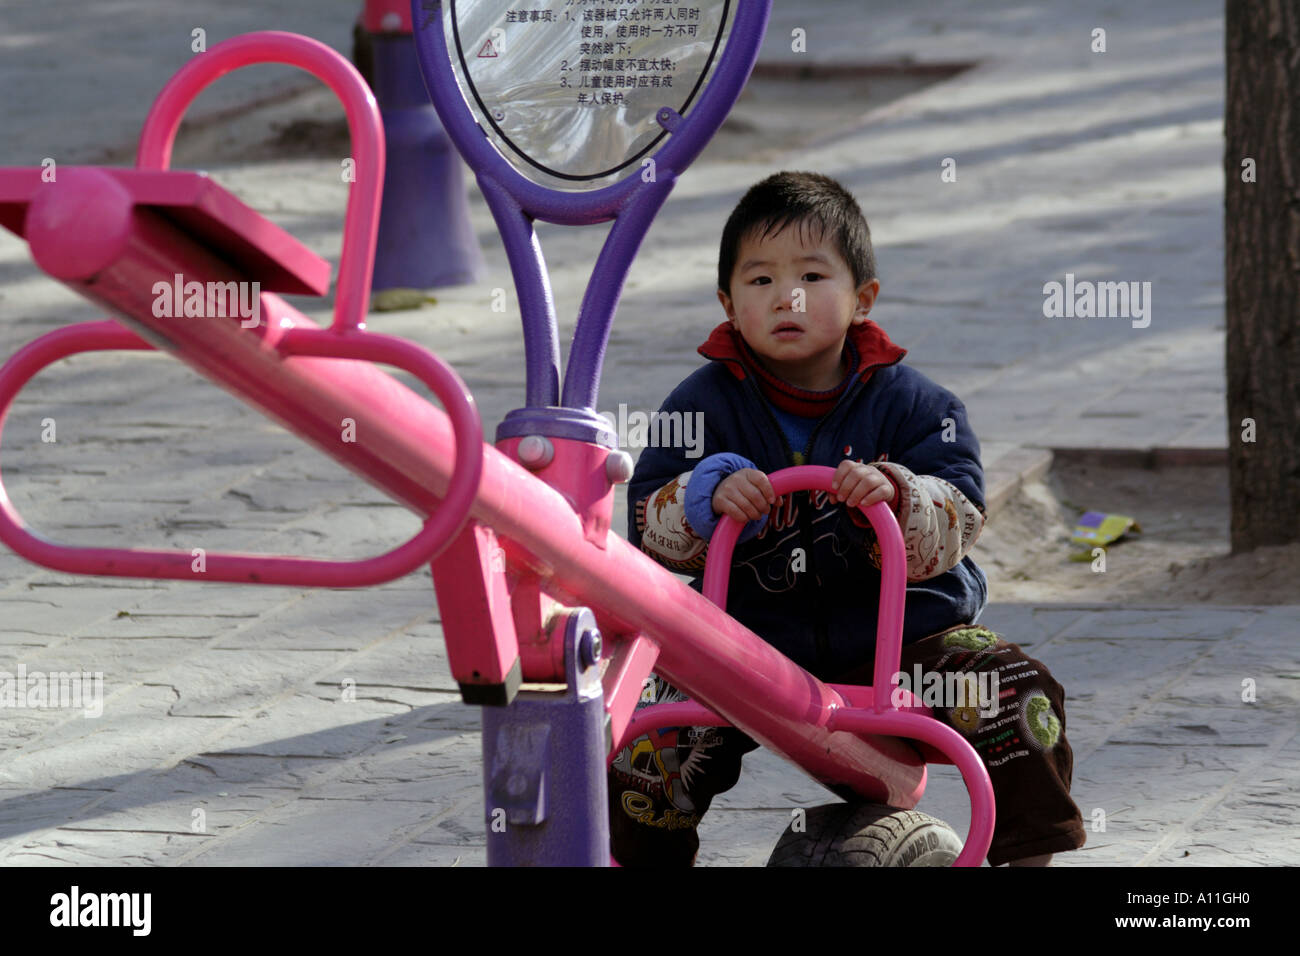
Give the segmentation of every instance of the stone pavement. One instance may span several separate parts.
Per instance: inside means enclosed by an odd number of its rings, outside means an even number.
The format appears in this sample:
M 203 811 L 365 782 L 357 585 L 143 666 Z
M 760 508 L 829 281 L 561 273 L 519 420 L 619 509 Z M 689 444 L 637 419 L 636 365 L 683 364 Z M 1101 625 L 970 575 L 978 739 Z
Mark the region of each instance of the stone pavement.
M 357 596 L 328 590 L 296 595 L 242 588 L 120 589 L 116 600 L 98 600 L 99 620 L 71 631 L 50 607 L 88 606 L 111 589 L 46 597 L 52 589 L 39 589 L 0 653 L 49 670 L 106 670 L 107 694 L 102 718 L 52 710 L 10 711 L 0 793 L 0 859 L 9 864 L 481 864 L 485 862 L 476 709 L 462 706 L 448 677 L 438 625 L 428 620 L 427 583 L 421 576 L 385 590 L 364 630 L 352 623 Z M 994 605 L 983 619 L 1045 661 L 1068 688 L 1067 732 L 1076 755 L 1074 794 L 1091 829 L 1086 849 L 1057 858 L 1061 865 L 1231 865 L 1300 863 L 1300 740 L 1295 719 L 1300 700 L 1299 608 L 1110 608 L 1093 605 Z M 831 802 L 819 785 L 762 750 L 749 757 L 739 786 L 718 800 L 702 826 L 702 864 L 761 866 L 795 808 Z M 953 767 L 936 768 L 921 808 L 965 832 L 969 815 L 963 786 Z M 1252 681 L 1254 702 L 1242 701 L 1245 682 Z M 355 701 L 340 689 L 355 681 Z
M 816 168 L 840 177 L 860 196 L 873 228 L 884 286 L 874 318 L 911 351 L 908 360 L 964 397 L 983 442 L 990 483 L 1012 483 L 1042 447 L 1223 447 L 1222 140 L 1222 5 L 1204 0 L 1136 5 L 880 1 L 777 2 L 763 57 L 767 63 L 978 62 L 973 69 L 882 107 L 825 109 L 823 133 L 786 154 L 700 161 L 676 186 L 634 265 L 609 347 L 601 406 L 651 409 L 699 360 L 693 350 L 719 318 L 710 280 L 722 218 L 747 185 L 776 167 Z M 364 593 L 79 579 L 36 569 L 0 551 L 0 669 L 104 671 L 104 716 L 49 710 L 6 710 L 0 756 L 0 860 L 20 864 L 481 864 L 484 859 L 476 710 L 461 705 L 450 679 L 427 571 Z M 1299 608 L 1153 608 L 996 604 L 982 619 L 1047 662 L 1068 690 L 1078 803 L 1103 830 L 1061 864 L 1300 863 L 1300 746 L 1296 738 Z M 415 518 L 165 357 L 103 355 L 74 358 L 30 384 L 7 421 L 5 473 L 13 500 L 35 527 L 61 540 L 342 556 L 374 553 L 414 530 Z M 190 55 L 191 29 L 204 26 L 208 42 L 262 27 L 304 31 L 346 51 L 353 2 L 117 4 L 113 16 L 63 1 L 0 10 L 0 88 L 5 89 L 0 165 L 88 161 L 130 147 L 150 97 Z M 491 290 L 512 286 L 490 216 L 475 190 L 471 208 L 490 271 L 480 284 L 439 291 L 436 308 L 373 317 L 371 328 L 416 339 L 448 358 L 474 389 L 489 428 L 521 400 L 522 352 L 516 314 L 490 311 Z M 741 783 L 704 822 L 703 863 L 760 864 L 794 808 L 826 801 L 821 789 L 772 755 L 753 754 Z M 334 159 L 207 165 L 218 180 L 335 262 L 344 196 Z M 23 243 L 0 234 L 0 355 L 45 331 L 100 314 L 35 269 Z M 1044 318 L 1042 285 L 1065 277 L 1152 282 L 1152 320 Z M 540 225 L 564 334 L 568 332 L 604 231 Z M 211 132 L 252 103 L 316 104 L 289 70 L 226 77 L 195 105 Z M 921 807 L 965 830 L 965 794 L 950 768 L 940 768 Z M 330 300 L 295 303 L 318 320 L 329 317 Z M 807 54 L 788 49 L 795 26 L 808 30 Z M 1089 50 L 1096 26 L 1107 28 L 1107 53 Z M 956 159 L 957 182 L 940 181 L 941 161 Z M 57 421 L 58 442 L 40 441 L 44 418 Z M 1255 681 L 1255 703 L 1241 701 L 1245 679 Z

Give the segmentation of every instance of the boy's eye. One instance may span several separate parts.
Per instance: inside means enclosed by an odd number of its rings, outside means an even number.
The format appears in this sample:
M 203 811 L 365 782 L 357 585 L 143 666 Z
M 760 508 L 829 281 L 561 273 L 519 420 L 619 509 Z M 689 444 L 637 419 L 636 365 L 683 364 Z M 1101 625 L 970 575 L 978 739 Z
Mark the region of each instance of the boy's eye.
M 758 276 L 750 279 L 750 284 L 763 285 L 769 284 L 772 280 L 766 276 Z
M 808 273 L 803 276 L 803 281 L 810 281 L 815 282 L 824 277 L 820 274 L 816 273 Z

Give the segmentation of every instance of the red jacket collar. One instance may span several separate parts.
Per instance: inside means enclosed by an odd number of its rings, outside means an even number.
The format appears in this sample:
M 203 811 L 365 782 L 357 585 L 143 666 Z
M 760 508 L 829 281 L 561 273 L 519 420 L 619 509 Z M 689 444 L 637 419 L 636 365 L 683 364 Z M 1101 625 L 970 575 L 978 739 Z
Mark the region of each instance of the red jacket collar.
M 895 364 L 906 355 L 907 350 L 893 343 L 879 326 L 868 319 L 862 324 L 850 326 L 847 339 L 853 343 L 858 356 L 857 374 L 866 382 L 875 368 Z M 745 379 L 750 372 L 746 349 L 738 331 L 727 320 L 713 329 L 708 339 L 696 350 L 703 356 L 712 360 L 724 362 L 730 371 L 740 380 Z

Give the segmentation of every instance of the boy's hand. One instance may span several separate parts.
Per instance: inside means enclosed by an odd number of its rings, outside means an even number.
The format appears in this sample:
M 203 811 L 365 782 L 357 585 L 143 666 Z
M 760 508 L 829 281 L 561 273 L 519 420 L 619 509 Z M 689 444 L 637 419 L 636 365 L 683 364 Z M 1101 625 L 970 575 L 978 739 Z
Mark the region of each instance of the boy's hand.
M 715 513 L 728 515 L 740 521 L 753 521 L 768 513 L 777 500 L 767 475 L 759 470 L 747 468 L 733 473 L 719 483 L 712 498 L 712 508 Z
M 838 503 L 842 502 L 853 508 L 868 506 L 881 501 L 889 502 L 895 498 L 894 484 L 876 467 L 845 459 L 836 469 L 832 482 L 832 500 Z

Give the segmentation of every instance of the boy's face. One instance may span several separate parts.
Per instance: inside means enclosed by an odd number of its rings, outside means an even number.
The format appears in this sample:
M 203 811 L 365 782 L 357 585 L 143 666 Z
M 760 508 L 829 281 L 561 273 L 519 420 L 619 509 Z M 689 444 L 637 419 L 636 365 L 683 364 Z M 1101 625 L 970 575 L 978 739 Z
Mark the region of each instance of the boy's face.
M 729 319 L 766 369 L 794 386 L 821 392 L 836 387 L 847 372 L 841 360 L 844 343 L 849 326 L 865 322 L 880 287 L 875 278 L 855 288 L 851 270 L 828 237 L 818 235 L 818 230 L 795 223 L 764 239 L 753 235 L 742 239 L 732 277 L 730 295 L 720 290 L 718 295 Z

